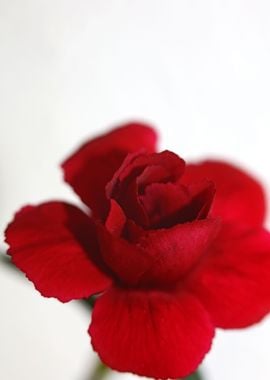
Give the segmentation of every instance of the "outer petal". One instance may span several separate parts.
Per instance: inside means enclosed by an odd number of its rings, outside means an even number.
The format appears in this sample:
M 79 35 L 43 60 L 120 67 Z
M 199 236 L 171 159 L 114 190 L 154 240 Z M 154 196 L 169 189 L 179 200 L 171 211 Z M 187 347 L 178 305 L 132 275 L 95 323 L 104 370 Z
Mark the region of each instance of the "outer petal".
M 205 179 L 213 181 L 216 186 L 216 193 L 211 212 L 213 216 L 221 216 L 225 221 L 239 223 L 242 227 L 249 228 L 255 226 L 261 226 L 264 220 L 266 207 L 264 193 L 260 184 L 248 174 L 242 170 L 225 162 L 211 161 L 207 161 L 192 165 L 187 165 L 183 180 L 184 182 L 188 183 Z
M 242 236 L 232 237 L 231 232 L 226 230 L 217 242 L 209 254 L 193 274 L 189 277 L 187 287 L 188 285 L 205 306 L 211 315 L 215 324 L 220 327 L 227 328 L 239 328 L 248 326 L 261 320 L 266 314 L 270 312 L 270 234 L 264 230 L 255 231 Z
M 107 210 L 107 204 L 105 194 L 105 187 L 128 153 L 137 151 L 143 149 L 149 152 L 154 152 L 157 138 L 156 132 L 148 126 L 138 123 L 130 123 L 114 130 L 109 133 L 92 140 L 86 143 L 62 164 L 65 175 L 65 179 L 86 204 L 90 207 L 95 214 L 103 217 Z
M 187 376 L 196 369 L 210 348 L 214 332 L 213 326 L 209 318 L 208 314 L 196 298 L 186 293 L 173 294 L 154 291 L 129 291 L 115 288 L 110 290 L 98 299 L 94 308 L 91 325 L 89 331 L 94 349 L 98 352 L 105 364 L 119 371 L 128 372 L 159 379 L 178 378 Z
M 105 289 L 109 286 L 110 281 L 93 262 L 98 249 L 93 225 L 90 219 L 81 211 L 75 207 L 66 203 L 58 202 L 50 202 L 35 206 L 27 206 L 17 213 L 15 217 L 6 230 L 6 240 L 10 247 L 9 252 L 15 265 L 25 273 L 42 295 L 49 297 L 55 297 L 64 302 L 74 299 L 86 297 Z

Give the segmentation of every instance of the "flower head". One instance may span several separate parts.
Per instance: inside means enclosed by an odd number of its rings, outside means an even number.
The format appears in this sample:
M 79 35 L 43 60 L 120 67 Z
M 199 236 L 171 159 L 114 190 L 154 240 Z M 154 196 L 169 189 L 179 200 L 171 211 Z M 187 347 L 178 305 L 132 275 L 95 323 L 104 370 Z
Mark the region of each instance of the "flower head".
M 15 265 L 22 270 L 44 296 L 57 298 L 63 302 L 98 294 L 89 331 L 93 346 L 105 363 L 114 369 L 162 379 L 184 377 L 194 371 L 210 348 L 216 327 L 229 328 L 245 327 L 261 320 L 270 311 L 270 235 L 263 227 L 265 212 L 265 201 L 263 191 L 259 183 L 244 171 L 225 162 L 207 161 L 196 164 L 187 164 L 174 153 L 167 151 L 156 153 L 156 132 L 147 126 L 133 122 L 86 143 L 62 165 L 66 180 L 89 208 L 87 213 L 72 205 L 59 201 L 49 202 L 36 206 L 28 206 L 19 211 L 6 230 L 6 239 L 10 247 L 9 252 Z

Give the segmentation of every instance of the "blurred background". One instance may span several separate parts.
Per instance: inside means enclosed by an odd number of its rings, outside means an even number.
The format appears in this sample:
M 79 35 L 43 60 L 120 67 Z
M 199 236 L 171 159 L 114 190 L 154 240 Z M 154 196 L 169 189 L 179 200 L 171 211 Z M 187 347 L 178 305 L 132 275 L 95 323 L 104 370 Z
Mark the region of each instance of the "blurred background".
M 58 164 L 84 140 L 122 122 L 136 119 L 150 122 L 159 129 L 161 140 L 160 147 L 176 151 L 188 161 L 210 156 L 226 158 L 240 164 L 261 179 L 270 195 L 269 145 L 270 133 L 270 3 L 266 0 L 147 0 L 0 0 L 0 216 L 1 250 L 5 250 L 2 231 L 16 210 L 24 204 L 59 198 L 77 202 L 77 198 L 63 182 Z M 90 320 L 89 312 L 77 302 L 64 305 L 54 300 L 42 298 L 24 277 L 0 263 L 0 378 L 4 380 L 88 380 L 94 358 L 86 331 Z M 266 319 L 262 324 L 242 331 L 218 331 L 213 347 L 202 367 L 206 380 L 264 380 L 270 378 L 270 318 Z M 136 379 L 132 376 L 114 374 L 115 379 Z

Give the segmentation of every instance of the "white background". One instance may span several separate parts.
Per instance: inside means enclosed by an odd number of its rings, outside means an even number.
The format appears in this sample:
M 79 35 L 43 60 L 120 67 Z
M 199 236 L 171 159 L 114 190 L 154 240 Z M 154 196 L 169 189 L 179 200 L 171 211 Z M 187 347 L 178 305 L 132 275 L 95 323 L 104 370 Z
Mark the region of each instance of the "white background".
M 52 198 L 78 200 L 62 181 L 58 164 L 75 147 L 87 137 L 92 136 L 120 122 L 132 119 L 148 120 L 159 128 L 162 146 L 175 151 L 185 158 L 216 156 L 232 159 L 248 168 L 263 180 L 270 195 L 269 145 L 270 135 L 270 4 L 268 0 L 162 0 L 0 0 L 0 227 L 2 231 L 16 209 L 25 204 Z M 5 269 L 2 264 L 0 268 L 0 378 L 6 380 L 90 380 L 87 376 L 93 357 L 86 332 L 90 318 L 87 312 L 76 303 L 63 305 L 53 300 L 43 299 L 23 277 Z M 203 367 L 208 380 L 265 380 L 270 378 L 270 318 L 261 325 L 239 332 L 219 332 Z

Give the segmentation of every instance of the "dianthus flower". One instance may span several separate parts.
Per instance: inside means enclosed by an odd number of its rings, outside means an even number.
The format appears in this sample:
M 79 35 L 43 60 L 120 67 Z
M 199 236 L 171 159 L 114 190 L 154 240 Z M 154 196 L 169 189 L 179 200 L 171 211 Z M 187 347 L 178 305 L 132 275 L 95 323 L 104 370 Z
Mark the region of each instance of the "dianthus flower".
M 6 231 L 6 238 L 13 263 L 24 272 L 43 296 L 56 298 L 63 302 L 98 295 L 94 308 L 89 332 L 93 347 L 105 364 L 114 369 L 160 379 L 185 377 L 195 370 L 211 347 L 215 328 L 243 328 L 259 321 L 270 311 L 270 234 L 264 229 L 265 201 L 263 190 L 258 182 L 242 170 L 225 162 L 207 161 L 186 165 L 182 159 L 170 151 L 156 153 L 156 133 L 152 128 L 138 123 L 130 123 L 88 142 L 62 164 L 65 178 L 88 208 L 84 211 L 66 202 L 53 201 L 34 206 L 27 206 L 18 212 Z

